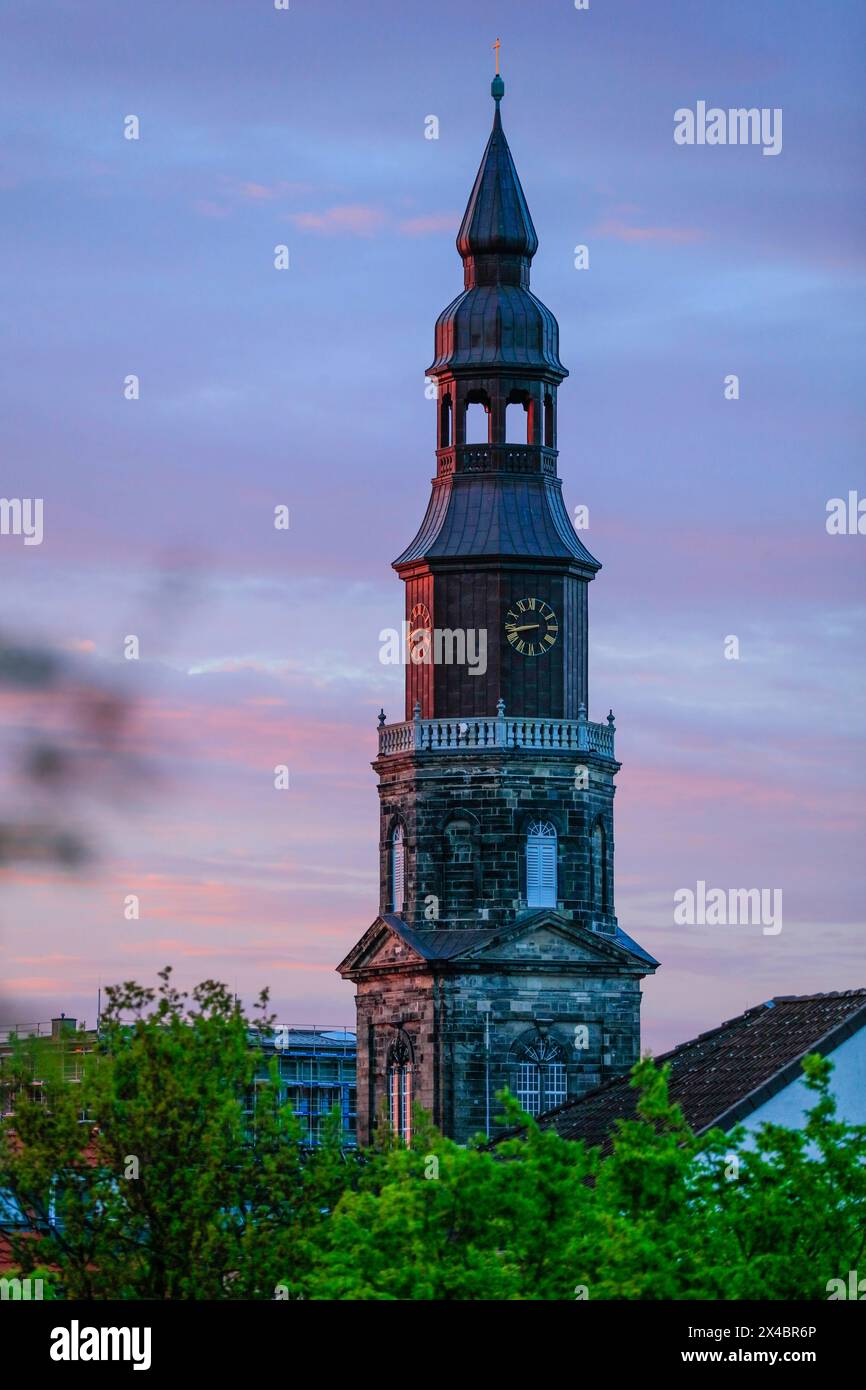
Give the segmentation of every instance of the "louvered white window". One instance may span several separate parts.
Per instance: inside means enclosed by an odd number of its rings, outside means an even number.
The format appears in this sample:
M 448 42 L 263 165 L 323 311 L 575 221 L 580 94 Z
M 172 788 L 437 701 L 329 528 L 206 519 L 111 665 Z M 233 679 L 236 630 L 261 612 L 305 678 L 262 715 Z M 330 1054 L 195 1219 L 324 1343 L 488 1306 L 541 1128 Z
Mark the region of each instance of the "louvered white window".
M 557 902 L 557 837 L 555 827 L 549 822 L 531 822 L 527 835 L 527 903 L 529 907 L 555 907 Z
M 405 878 L 405 851 L 404 834 L 402 826 L 397 826 L 394 830 L 392 837 L 391 854 L 391 869 L 392 911 L 396 913 L 402 912 L 404 904 Z

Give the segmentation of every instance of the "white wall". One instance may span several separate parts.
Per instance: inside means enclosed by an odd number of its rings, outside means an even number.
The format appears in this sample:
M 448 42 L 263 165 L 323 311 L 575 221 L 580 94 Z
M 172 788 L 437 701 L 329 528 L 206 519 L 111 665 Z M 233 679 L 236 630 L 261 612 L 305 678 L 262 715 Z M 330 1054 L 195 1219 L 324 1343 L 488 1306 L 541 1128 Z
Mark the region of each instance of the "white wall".
M 833 1064 L 831 1087 L 838 1104 L 838 1118 L 849 1123 L 866 1124 L 866 1028 L 861 1028 L 858 1032 L 846 1040 L 827 1057 Z M 763 1122 L 779 1123 L 793 1129 L 804 1126 L 807 1111 L 815 1105 L 815 1095 L 807 1089 L 802 1079 L 797 1079 L 745 1118 L 743 1122 L 748 1131 L 754 1131 Z

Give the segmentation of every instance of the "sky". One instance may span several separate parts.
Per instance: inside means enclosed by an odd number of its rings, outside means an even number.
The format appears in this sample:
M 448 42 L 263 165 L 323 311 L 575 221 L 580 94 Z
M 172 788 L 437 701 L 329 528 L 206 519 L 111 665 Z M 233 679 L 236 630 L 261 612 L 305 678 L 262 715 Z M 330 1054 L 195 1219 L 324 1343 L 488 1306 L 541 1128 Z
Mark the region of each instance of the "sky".
M 389 567 L 419 526 L 434 468 L 435 407 L 424 393 L 436 315 L 463 287 L 454 238 L 490 128 L 494 38 L 502 38 L 503 122 L 539 236 L 532 288 L 557 316 L 568 379 L 559 392 L 559 464 L 567 507 L 589 507 L 588 545 L 604 566 L 591 588 L 590 718 L 617 717 L 616 877 L 619 924 L 663 963 L 644 988 L 643 1045 L 658 1052 L 774 995 L 866 986 L 863 943 L 864 536 L 827 534 L 827 501 L 866 490 L 862 377 L 864 304 L 864 7 L 799 0 L 613 0 L 480 3 L 310 0 L 171 0 L 3 4 L 0 73 L 1 496 L 44 499 L 43 543 L 0 534 L 0 630 L 9 641 L 58 651 L 72 697 L 0 686 L 0 814 L 65 819 L 94 849 L 80 867 L 9 861 L 0 868 L 1 1024 L 41 1022 L 62 1011 L 94 1023 L 98 989 L 123 978 L 149 983 L 170 962 L 180 985 L 222 978 L 248 1002 L 266 984 L 281 1022 L 352 1025 L 353 991 L 333 969 L 377 915 L 378 815 L 374 773 L 376 711 L 402 717 L 402 671 L 379 663 L 379 631 L 402 621 L 402 585 Z M 783 147 L 675 145 L 673 112 L 698 103 L 783 110 Z M 784 928 L 675 926 L 674 894 L 696 886 L 781 889 Z M 21 777 L 22 751 L 70 721 L 83 769 L 75 796 Z M 110 690 L 126 704 L 121 760 L 106 770 L 76 713 L 82 688 Z M 275 246 L 289 247 L 289 270 L 274 269 Z M 285 764 L 290 788 L 274 789 L 274 767 Z M 589 247 L 589 269 L 575 269 L 575 246 Z M 727 375 L 739 377 L 739 400 L 724 398 Z M 273 526 L 278 505 L 289 507 L 289 530 Z M 126 637 L 138 637 L 139 660 L 124 659 Z M 138 116 L 139 139 L 123 137 L 127 116 Z M 125 399 L 127 376 L 139 377 L 139 399 Z

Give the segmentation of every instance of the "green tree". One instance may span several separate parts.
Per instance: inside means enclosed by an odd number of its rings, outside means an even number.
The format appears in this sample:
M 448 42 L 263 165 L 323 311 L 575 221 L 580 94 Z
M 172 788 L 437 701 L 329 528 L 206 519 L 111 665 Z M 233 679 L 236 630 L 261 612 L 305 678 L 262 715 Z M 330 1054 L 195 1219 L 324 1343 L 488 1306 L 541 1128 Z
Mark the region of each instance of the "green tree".
M 46 1104 L 36 1104 L 19 1084 L 13 1113 L 0 1130 L 0 1186 L 30 1215 L 32 1231 L 13 1236 L 13 1255 L 24 1276 L 38 1265 L 53 1270 L 59 1295 L 84 1298 L 448 1300 L 653 1299 L 825 1299 L 828 1282 L 863 1264 L 866 1235 L 866 1128 L 840 1122 L 829 1087 L 832 1064 L 819 1057 L 806 1058 L 804 1075 L 816 1101 L 802 1130 L 766 1124 L 757 1131 L 694 1135 L 668 1094 L 668 1071 L 645 1059 L 632 1072 L 639 1096 L 635 1118 L 616 1123 L 609 1153 L 564 1140 L 522 1113 L 506 1092 L 501 1095 L 507 1136 L 494 1145 L 482 1137 L 464 1148 L 446 1139 L 417 1111 L 411 1147 L 404 1147 L 382 1123 L 376 1144 L 364 1154 L 345 1153 L 335 1112 L 320 1150 L 305 1152 L 291 1108 L 280 1104 L 277 1071 L 249 1046 L 250 1030 L 270 1027 L 262 994 L 252 1024 L 222 984 L 203 982 L 188 997 L 176 991 L 166 970 L 156 993 L 130 983 L 111 990 L 96 1061 L 74 1087 L 58 1076 L 46 1084 Z
M 176 990 L 166 969 L 157 992 L 129 983 L 110 989 L 101 1024 L 101 1052 L 80 1086 L 73 1088 L 56 1080 L 46 1084 L 44 1102 L 38 1105 L 19 1092 L 13 1115 L 4 1120 L 0 1148 L 0 1185 L 30 1218 L 31 1232 L 12 1234 L 13 1254 L 25 1271 L 35 1263 L 57 1265 L 67 1297 L 159 1299 L 271 1298 L 279 1278 L 299 1279 L 314 1231 L 347 1179 L 334 1123 L 315 1165 L 305 1163 L 298 1126 L 288 1106 L 280 1106 L 275 1063 L 265 1080 L 255 1079 L 262 1057 L 249 1047 L 249 1030 L 269 1027 L 264 993 L 253 1024 L 223 985 L 207 980 L 187 995 Z M 245 1113 L 254 1095 L 253 1115 Z

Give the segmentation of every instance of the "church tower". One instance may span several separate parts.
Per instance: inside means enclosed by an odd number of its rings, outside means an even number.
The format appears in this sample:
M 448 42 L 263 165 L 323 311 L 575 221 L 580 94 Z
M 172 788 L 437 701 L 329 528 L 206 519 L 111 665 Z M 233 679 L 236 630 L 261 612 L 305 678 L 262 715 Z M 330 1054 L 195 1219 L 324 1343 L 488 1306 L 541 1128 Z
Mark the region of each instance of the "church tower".
M 659 964 L 618 927 L 614 908 L 613 807 L 616 762 L 614 720 L 588 720 L 588 586 L 600 568 L 569 520 L 557 471 L 557 392 L 567 373 L 559 358 L 557 319 L 530 291 L 530 267 L 539 243 L 502 126 L 500 104 L 505 86 L 497 73 L 491 89 L 495 104 L 493 126 L 457 237 L 465 288 L 437 319 L 431 377 L 437 385 L 436 476 L 421 529 L 393 565 L 405 585 L 406 710 L 403 723 L 379 722 L 380 898 L 378 918 L 337 969 L 357 987 L 358 1141 L 366 1144 L 379 1123 L 410 1139 L 414 1103 L 426 1110 L 443 1132 L 462 1143 L 479 1131 L 495 1133 L 496 1092 L 507 1085 L 529 1113 L 540 1114 L 628 1070 L 639 1057 L 641 980 Z

